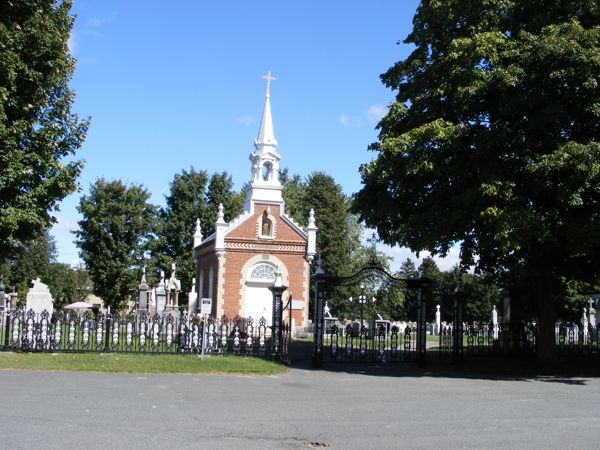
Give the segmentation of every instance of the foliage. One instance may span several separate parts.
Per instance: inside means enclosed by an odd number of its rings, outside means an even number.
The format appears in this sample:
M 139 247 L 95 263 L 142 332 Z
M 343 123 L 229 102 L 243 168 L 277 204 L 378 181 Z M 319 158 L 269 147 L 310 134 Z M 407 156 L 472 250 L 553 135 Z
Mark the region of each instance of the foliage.
M 69 14 L 71 1 L 67 0 L 56 3 L 48 0 L 14 0 L 1 3 L 0 14 L 0 262 L 16 254 L 23 243 L 36 238 L 56 220 L 50 214 L 58 209 L 58 202 L 77 188 L 77 179 L 83 166 L 83 161 L 69 159 L 83 143 L 89 122 L 83 121 L 70 112 L 75 93 L 67 87 L 73 73 L 75 61 L 69 54 L 67 43 L 73 24 L 73 16 Z
M 79 223 L 79 230 L 75 232 L 81 257 L 85 263 L 94 286 L 94 293 L 103 299 L 106 306 L 119 309 L 125 306 L 125 302 L 135 293 L 139 280 L 139 269 L 143 262 L 155 224 L 156 208 L 148 203 L 149 195 L 146 189 L 139 185 L 126 186 L 120 180 L 112 181 L 98 179 L 90 188 L 90 193 L 81 197 L 78 209 L 83 218 Z
M 169 269 L 172 263 L 176 263 L 177 269 L 177 278 L 181 279 L 182 291 L 179 303 L 185 302 L 186 297 L 184 293 L 189 292 L 192 280 L 195 276 L 195 266 L 191 255 L 192 247 L 192 239 L 195 229 L 196 219 L 200 219 L 203 236 L 206 237 L 213 233 L 219 203 L 223 203 L 226 222 L 232 219 L 242 212 L 243 204 L 243 197 L 241 193 L 234 192 L 231 177 L 226 172 L 213 174 L 209 177 L 207 171 L 197 171 L 192 167 L 189 171 L 183 170 L 180 174 L 176 174 L 170 184 L 170 192 L 166 199 L 166 206 L 159 211 L 158 237 L 152 248 L 152 260 L 151 265 L 154 270 L 148 271 L 150 275 L 161 269 Z M 149 275 L 149 282 L 157 281 Z
M 518 271 L 533 289 L 533 297 L 538 299 L 539 306 L 541 357 L 551 356 L 555 294 L 560 276 L 584 280 L 597 276 L 600 268 L 600 119 L 600 9 L 595 1 L 541 2 L 537 0 L 488 0 L 476 4 L 456 0 L 444 1 L 422 1 L 413 22 L 415 28 L 404 42 L 415 45 L 413 52 L 382 75 L 382 81 L 398 95 L 379 125 L 379 141 L 370 147 L 379 155 L 360 169 L 364 186 L 355 198 L 355 208 L 369 226 L 376 227 L 384 242 L 445 255 L 453 244 L 460 242 L 462 265 L 497 274 L 505 270 Z
M 17 255 L 9 259 L 3 268 L 3 273 L 7 273 L 6 284 L 10 290 L 14 288 L 18 295 L 18 302 L 20 306 L 25 306 L 26 295 L 29 289 L 31 281 L 39 278 L 43 283 L 47 284 L 53 299 L 55 308 L 59 308 L 78 299 L 77 280 L 77 272 L 68 265 L 57 262 L 57 253 L 55 239 L 46 230 L 38 237 L 24 244 L 20 249 Z
M 310 210 L 314 209 L 317 228 L 317 251 L 324 261 L 323 268 L 329 275 L 344 276 L 352 274 L 361 262 L 366 260 L 369 254 L 362 249 L 360 239 L 363 227 L 357 220 L 357 216 L 352 214 L 349 209 L 349 198 L 344 194 L 340 185 L 336 183 L 333 177 L 322 172 L 314 172 L 304 181 L 297 175 L 290 177 L 286 169 L 280 173 L 284 188 L 283 194 L 286 205 L 286 212 L 298 223 L 303 224 L 307 222 Z M 353 294 L 349 288 L 337 288 L 328 293 L 328 304 L 333 314 L 343 317 L 348 308 L 347 299 Z

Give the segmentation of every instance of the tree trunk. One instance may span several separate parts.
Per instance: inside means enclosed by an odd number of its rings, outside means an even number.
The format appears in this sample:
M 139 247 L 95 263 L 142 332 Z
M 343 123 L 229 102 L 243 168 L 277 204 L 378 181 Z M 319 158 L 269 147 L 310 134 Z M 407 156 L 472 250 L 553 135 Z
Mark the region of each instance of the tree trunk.
M 539 322 L 538 325 L 537 350 L 537 357 L 539 361 L 546 362 L 554 362 L 556 358 L 555 331 L 555 323 L 556 319 L 555 310 L 554 285 L 551 270 L 542 270 L 539 277 L 536 277 L 533 281 L 535 284 L 533 290 L 537 299 L 538 313 Z

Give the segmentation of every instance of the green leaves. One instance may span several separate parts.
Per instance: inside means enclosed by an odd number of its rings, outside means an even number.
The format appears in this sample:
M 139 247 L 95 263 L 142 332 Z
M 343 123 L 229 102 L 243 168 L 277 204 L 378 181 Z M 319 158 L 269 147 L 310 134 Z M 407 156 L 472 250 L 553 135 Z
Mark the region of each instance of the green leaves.
M 0 260 L 16 254 L 21 245 L 49 227 L 54 220 L 50 212 L 58 210 L 58 202 L 78 188 L 77 181 L 84 162 L 75 160 L 64 164 L 64 158 L 70 157 L 81 147 L 89 124 L 70 112 L 75 94 L 67 86 L 73 72 L 74 62 L 68 51 L 67 42 L 74 18 L 69 15 L 71 1 L 55 3 L 43 0 L 14 0 L 0 5 Z
M 83 218 L 79 223 L 79 230 L 75 232 L 77 239 L 76 243 L 80 249 L 80 254 L 88 269 L 90 277 L 94 284 L 94 293 L 102 298 L 107 306 L 119 309 L 124 306 L 129 297 L 135 293 L 139 278 L 139 269 L 142 265 L 155 227 L 156 208 L 147 202 L 150 195 L 146 189 L 138 185 L 126 186 L 120 181 L 108 181 L 99 178 L 90 188 L 90 193 L 81 198 L 78 209 Z
M 468 264 L 477 254 L 479 269 L 500 271 L 528 259 L 533 251 L 537 256 L 548 245 L 561 249 L 552 253 L 554 267 L 562 266 L 572 252 L 582 252 L 582 245 L 571 237 L 576 235 L 588 244 L 586 252 L 595 261 L 600 260 L 596 228 L 599 221 L 598 143 L 600 134 L 599 91 L 600 17 L 595 2 L 557 2 L 540 9 L 538 2 L 489 0 L 475 4 L 457 1 L 423 1 L 414 20 L 414 30 L 406 41 L 415 45 L 413 53 L 381 76 L 383 81 L 397 92 L 396 100 L 380 123 L 380 141 L 370 147 L 379 154 L 375 160 L 360 167 L 364 187 L 355 196 L 356 209 L 369 226 L 376 227 L 380 236 L 389 244 L 407 245 L 413 249 L 443 253 L 455 242 L 464 241 L 463 262 Z M 587 238 L 578 230 L 587 230 Z

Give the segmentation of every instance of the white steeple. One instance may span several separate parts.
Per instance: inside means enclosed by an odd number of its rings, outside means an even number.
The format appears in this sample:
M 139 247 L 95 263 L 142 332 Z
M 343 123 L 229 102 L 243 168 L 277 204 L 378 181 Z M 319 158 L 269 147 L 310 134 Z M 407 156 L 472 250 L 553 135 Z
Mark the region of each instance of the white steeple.
M 251 162 L 251 172 L 252 176 L 250 186 L 247 193 L 245 209 L 253 214 L 254 211 L 254 203 L 258 202 L 279 203 L 283 204 L 282 191 L 283 188 L 279 180 L 279 162 L 281 157 L 277 150 L 277 142 L 275 138 L 270 103 L 270 85 L 271 81 L 275 80 L 270 71 L 263 77 L 267 82 L 264 109 L 258 135 L 254 142 L 255 151 L 250 154 L 249 158 Z

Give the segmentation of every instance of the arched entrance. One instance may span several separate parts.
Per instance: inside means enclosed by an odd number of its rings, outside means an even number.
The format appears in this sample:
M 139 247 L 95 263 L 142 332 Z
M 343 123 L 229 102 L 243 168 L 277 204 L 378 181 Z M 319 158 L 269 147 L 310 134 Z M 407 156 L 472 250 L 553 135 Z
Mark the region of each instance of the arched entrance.
M 262 261 L 256 264 L 248 271 L 248 275 L 245 282 L 245 301 L 244 316 L 253 318 L 254 320 L 258 320 L 263 317 L 265 318 L 268 326 L 270 326 L 272 321 L 273 295 L 269 288 L 273 285 L 277 268 L 275 265 L 269 262 Z

